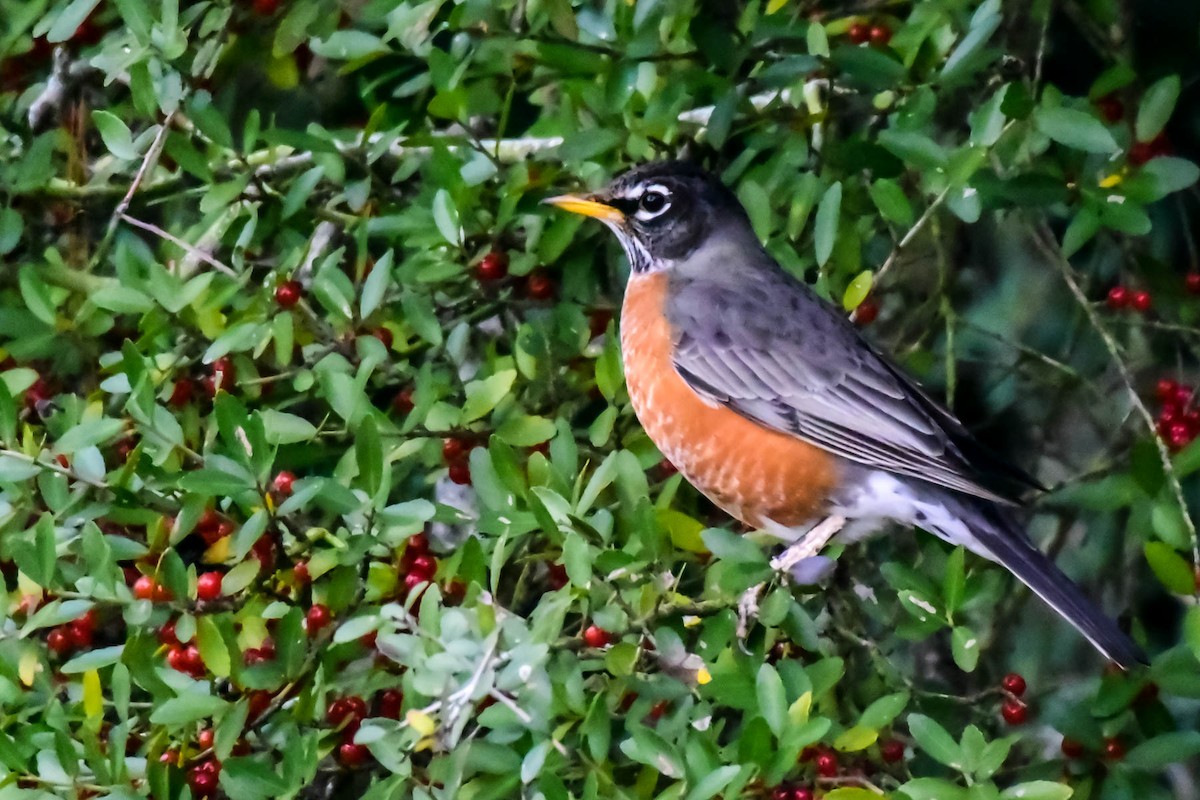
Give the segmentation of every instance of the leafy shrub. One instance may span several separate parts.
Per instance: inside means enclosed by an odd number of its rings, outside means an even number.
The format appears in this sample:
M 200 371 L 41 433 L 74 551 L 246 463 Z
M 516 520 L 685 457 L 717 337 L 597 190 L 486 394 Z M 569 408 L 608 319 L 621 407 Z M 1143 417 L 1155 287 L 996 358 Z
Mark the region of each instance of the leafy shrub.
M 0 553 L 6 602 L 0 605 L 0 798 L 95 797 L 734 798 L 1062 798 L 1184 797 L 1197 778 L 1200 631 L 1194 522 L 1200 412 L 1192 408 L 1200 285 L 1195 249 L 1196 10 L 1180 2 L 1146 47 L 1113 3 L 908 2 L 883 4 L 666 2 L 223 0 L 0 0 L 0 343 Z M 838 300 L 1001 452 L 1032 466 L 1050 487 L 1032 524 L 1071 573 L 1127 619 L 1154 657 L 1146 672 L 1116 673 L 997 569 L 922 533 L 841 548 L 828 586 L 791 587 L 770 572 L 766 544 L 743 536 L 664 464 L 629 411 L 612 319 L 623 282 L 618 252 L 600 227 L 538 205 L 550 192 L 603 181 L 627 164 L 683 153 L 713 166 L 736 190 L 761 237 L 786 267 Z M 739 631 L 739 598 L 765 581 L 757 610 Z

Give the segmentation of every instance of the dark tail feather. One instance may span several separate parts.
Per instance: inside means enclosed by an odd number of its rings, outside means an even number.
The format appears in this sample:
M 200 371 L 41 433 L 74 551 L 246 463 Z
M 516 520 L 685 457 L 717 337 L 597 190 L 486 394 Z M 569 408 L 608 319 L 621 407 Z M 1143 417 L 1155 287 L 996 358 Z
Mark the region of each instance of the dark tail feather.
M 1149 663 L 1145 652 L 1101 610 L 1046 556 L 1031 543 L 1022 527 L 1003 510 L 975 506 L 972 514 L 964 516 L 971 528 L 971 532 L 996 561 L 1009 570 L 1032 591 L 1074 627 L 1100 652 L 1125 670 Z

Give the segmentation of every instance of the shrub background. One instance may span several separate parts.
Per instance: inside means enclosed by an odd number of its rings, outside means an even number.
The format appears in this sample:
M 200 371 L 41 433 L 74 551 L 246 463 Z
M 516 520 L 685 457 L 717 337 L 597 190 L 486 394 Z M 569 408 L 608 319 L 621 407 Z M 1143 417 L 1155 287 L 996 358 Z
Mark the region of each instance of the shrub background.
M 74 797 L 661 798 L 966 798 L 1195 798 L 1200 655 L 1195 499 L 1200 415 L 1189 408 L 1195 376 L 1200 286 L 1195 240 L 1199 11 L 1188 2 L 692 2 L 688 0 L 443 2 L 0 0 L 0 504 L 0 798 Z M 841 552 L 827 586 L 795 590 L 772 578 L 765 549 L 747 541 L 663 464 L 629 411 L 611 319 L 625 277 L 617 248 L 601 227 L 538 205 L 547 194 L 599 184 L 629 164 L 681 154 L 704 161 L 736 189 L 760 235 L 783 265 L 847 308 L 995 448 L 1033 470 L 1052 490 L 1035 502 L 1034 534 L 1107 607 L 1124 614 L 1155 661 L 1146 673 L 1118 674 L 1002 572 L 924 535 L 899 532 Z M 739 595 L 769 581 L 744 641 L 737 636 Z

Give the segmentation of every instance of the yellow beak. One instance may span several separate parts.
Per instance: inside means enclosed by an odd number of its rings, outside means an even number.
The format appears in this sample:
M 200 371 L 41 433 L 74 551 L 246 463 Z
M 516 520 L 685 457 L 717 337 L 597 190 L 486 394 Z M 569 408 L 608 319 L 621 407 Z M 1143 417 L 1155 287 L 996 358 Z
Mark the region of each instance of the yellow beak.
M 618 223 L 624 221 L 625 217 L 623 213 L 613 206 L 586 198 L 570 195 L 562 195 L 545 199 L 543 202 L 561 208 L 566 211 L 598 219 L 602 221 Z

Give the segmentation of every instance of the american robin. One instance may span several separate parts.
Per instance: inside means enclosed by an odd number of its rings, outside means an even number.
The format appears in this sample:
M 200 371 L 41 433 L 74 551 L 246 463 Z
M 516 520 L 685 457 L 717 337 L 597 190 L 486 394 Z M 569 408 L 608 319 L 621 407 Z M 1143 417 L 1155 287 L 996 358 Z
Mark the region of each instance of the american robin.
M 854 538 L 890 522 L 921 528 L 1004 566 L 1084 635 L 1105 656 L 1125 668 L 1147 661 L 1143 651 L 1033 544 L 1016 518 L 1017 495 L 1037 482 L 985 449 L 951 412 L 942 407 L 865 338 L 843 313 L 783 270 L 761 246 L 739 201 L 716 177 L 683 162 L 665 162 L 634 168 L 594 195 L 553 197 L 545 202 L 600 220 L 617 235 L 632 267 L 619 322 L 626 380 L 634 410 L 648 435 L 689 482 L 735 518 L 799 546 L 801 555 L 811 555 L 844 523 L 840 536 Z

